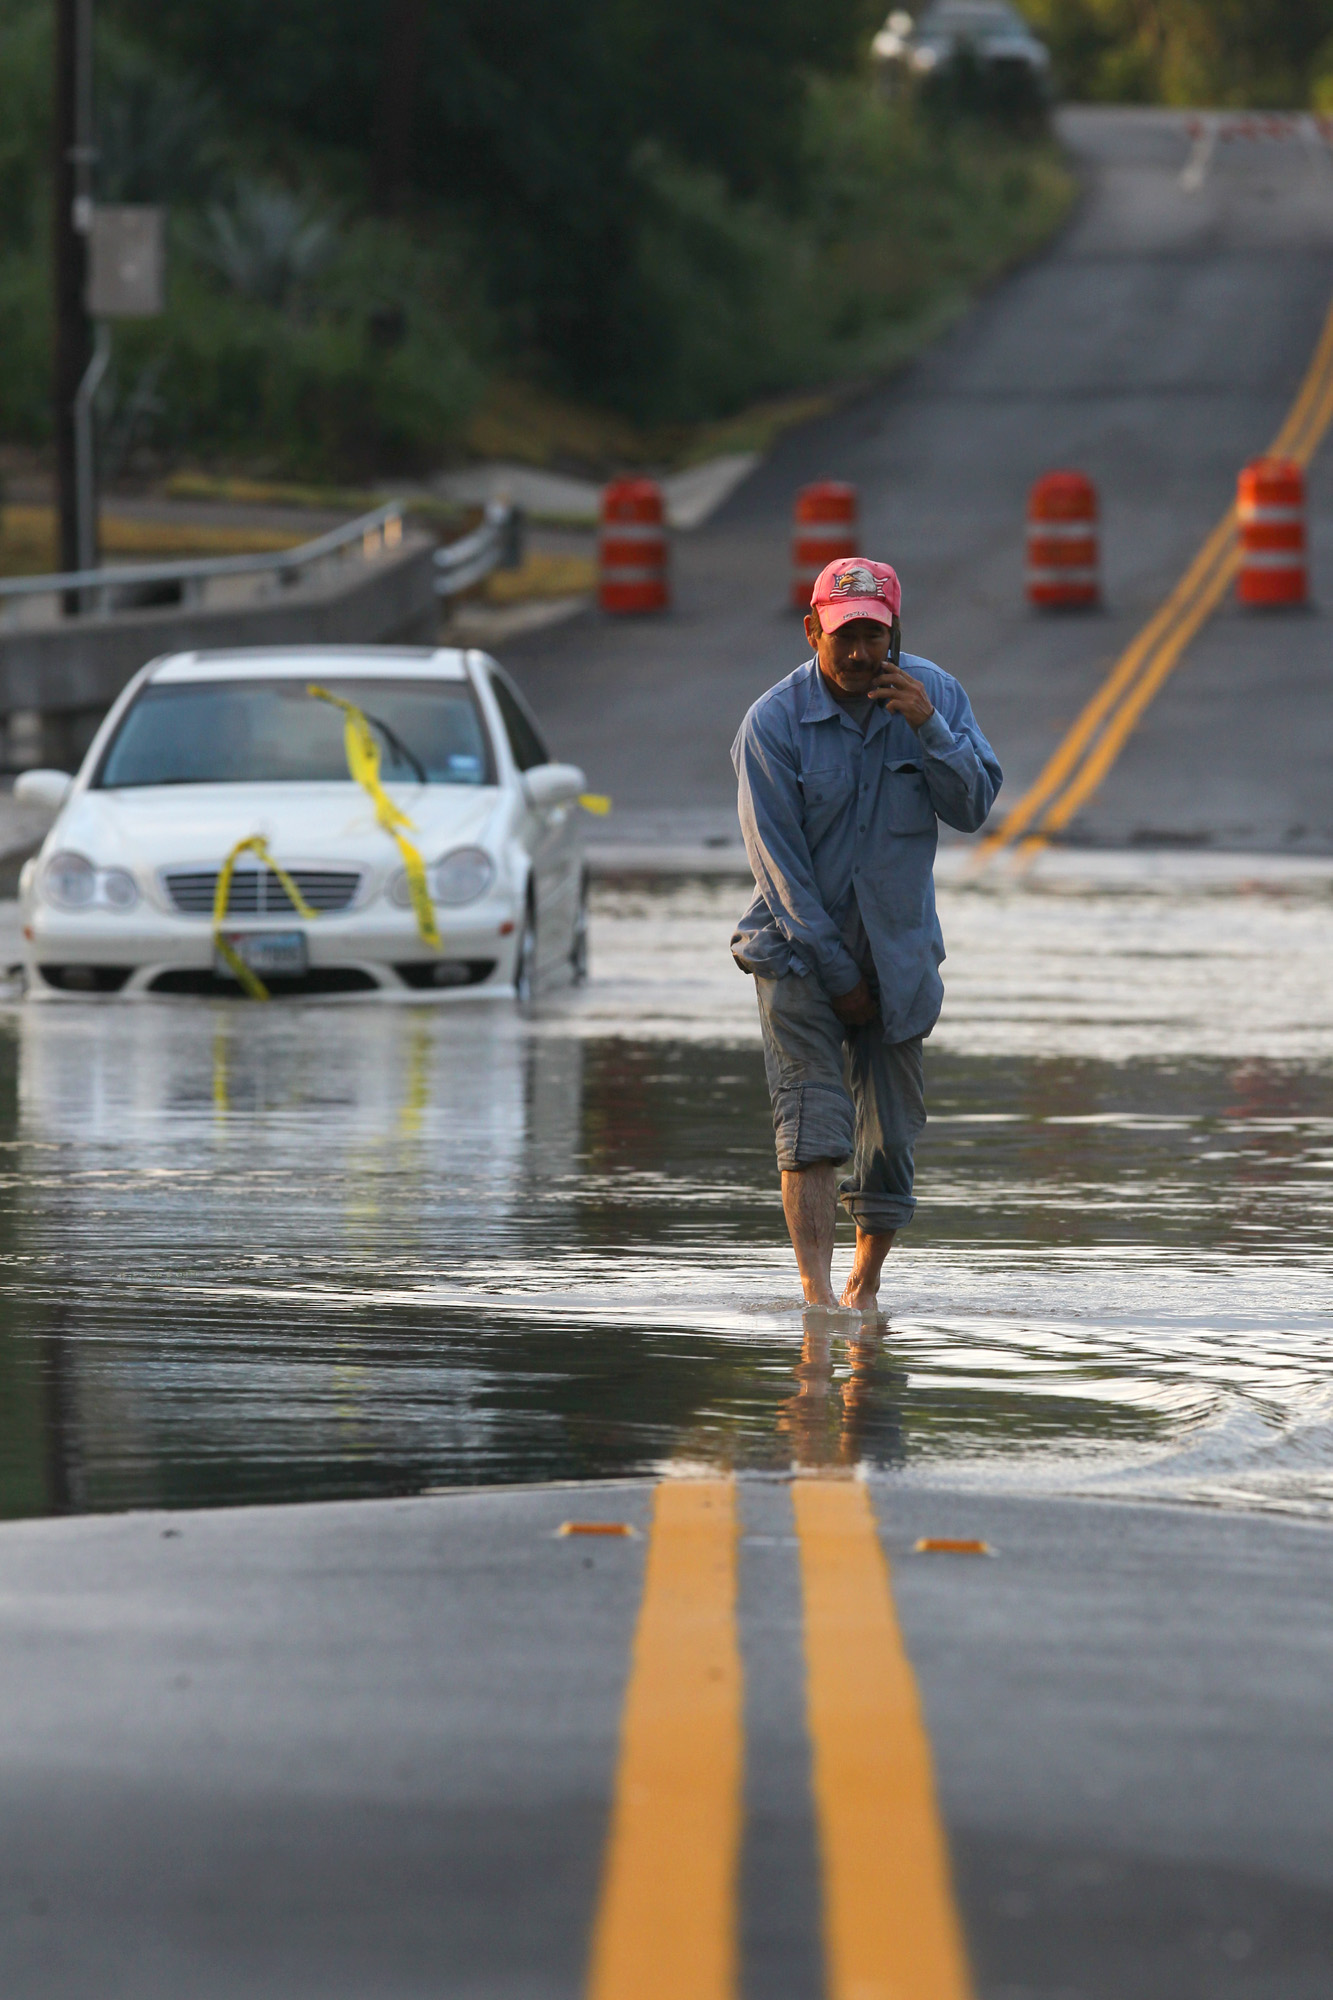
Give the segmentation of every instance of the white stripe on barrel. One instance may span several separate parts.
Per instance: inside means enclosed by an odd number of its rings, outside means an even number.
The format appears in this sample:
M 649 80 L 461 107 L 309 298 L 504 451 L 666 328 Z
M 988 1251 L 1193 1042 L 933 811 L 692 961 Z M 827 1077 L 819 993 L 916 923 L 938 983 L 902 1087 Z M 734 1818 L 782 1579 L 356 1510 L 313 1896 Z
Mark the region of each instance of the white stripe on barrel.
M 1261 458 L 1245 466 L 1238 475 L 1237 504 L 1241 563 L 1237 575 L 1237 601 L 1252 608 L 1302 605 L 1308 600 L 1304 470 L 1292 460 Z
M 1100 563 L 1097 492 L 1091 480 L 1082 472 L 1062 470 L 1045 474 L 1034 483 L 1028 498 L 1026 541 L 1026 596 L 1032 605 L 1051 609 L 1094 607 L 1100 600 Z
M 627 478 L 609 483 L 602 494 L 599 542 L 599 601 L 602 611 L 615 615 L 637 614 L 663 610 L 669 604 L 668 568 L 669 555 L 662 493 L 656 482 L 645 478 Z

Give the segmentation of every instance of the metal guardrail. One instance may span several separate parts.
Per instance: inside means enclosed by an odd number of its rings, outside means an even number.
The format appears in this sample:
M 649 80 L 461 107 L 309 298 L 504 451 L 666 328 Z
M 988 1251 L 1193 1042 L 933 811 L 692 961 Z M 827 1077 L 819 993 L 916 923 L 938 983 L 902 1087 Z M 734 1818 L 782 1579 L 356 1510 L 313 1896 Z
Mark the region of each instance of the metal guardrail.
M 487 504 L 483 521 L 477 528 L 455 542 L 439 549 L 434 556 L 436 594 L 445 598 L 456 597 L 496 569 L 518 569 L 523 561 L 524 525 L 522 511 L 508 502 L 493 501 Z
M 395 500 L 311 541 L 283 551 L 105 567 L 74 572 L 0 579 L 0 615 L 18 600 L 43 595 L 62 596 L 78 594 L 82 611 L 105 612 L 109 595 L 163 584 L 179 584 L 182 603 L 199 602 L 209 579 L 271 574 L 282 584 L 294 583 L 303 571 L 359 544 L 367 559 L 402 543 L 404 504 Z
M 43 596 L 77 598 L 82 614 L 105 614 L 129 593 L 164 586 L 178 585 L 181 603 L 201 603 L 206 584 L 213 579 L 271 575 L 281 585 L 294 584 L 304 571 L 357 547 L 366 559 L 398 546 L 402 541 L 405 502 L 392 501 L 309 542 L 283 551 L 108 566 L 76 571 L 0 579 L 0 624 L 13 619 L 20 601 Z M 497 568 L 517 569 L 523 561 L 524 524 L 521 509 L 499 501 L 489 503 L 479 527 L 435 553 L 435 592 L 442 598 L 460 595 Z

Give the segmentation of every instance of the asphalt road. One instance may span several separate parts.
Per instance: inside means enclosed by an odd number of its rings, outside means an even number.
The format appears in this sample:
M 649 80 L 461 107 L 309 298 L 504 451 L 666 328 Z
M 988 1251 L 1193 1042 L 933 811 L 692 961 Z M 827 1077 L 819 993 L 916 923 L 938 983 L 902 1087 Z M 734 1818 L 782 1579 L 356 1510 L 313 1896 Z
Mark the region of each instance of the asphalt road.
M 548 722 L 556 745 L 618 802 L 607 837 L 718 837 L 735 829 L 728 747 L 747 704 L 804 657 L 799 623 L 783 608 L 792 494 L 819 476 L 852 479 L 861 492 L 864 552 L 894 561 L 903 576 L 905 644 L 959 675 L 1003 760 L 1010 804 L 1034 775 L 1119 652 L 1169 589 L 1233 495 L 1237 468 L 1269 445 L 1298 387 L 1333 294 L 1333 153 L 1304 133 L 1223 140 L 1197 193 L 1181 186 L 1192 147 L 1183 114 L 1119 109 L 1067 111 L 1061 127 L 1085 178 L 1085 199 L 1051 252 L 1000 285 L 948 339 L 893 383 L 837 415 L 790 434 L 707 527 L 675 541 L 676 605 L 664 618 L 613 622 L 591 615 L 502 648 Z M 1325 777 L 1333 735 L 1326 689 L 1329 625 L 1323 612 L 1259 616 L 1226 610 L 1198 640 L 1103 787 L 1069 831 L 1073 839 L 1110 844 L 1211 844 L 1308 852 L 1333 850 L 1333 794 Z M 1070 465 L 1087 470 L 1101 490 L 1107 610 L 1092 616 L 1032 615 L 1022 598 L 1023 510 L 1029 483 L 1043 470 Z M 1333 600 L 1333 479 L 1326 458 L 1312 468 L 1314 588 Z
M 606 1485 L 388 1502 L 12 1523 L 0 1540 L 0 1730 L 7 1778 L 0 1810 L 0 1981 L 9 2000 L 439 2000 L 573 2000 L 583 1986 L 646 1543 L 555 1536 L 564 1518 L 648 1521 L 650 1488 Z M 979 2000 L 1324 2000 L 1333 1950 L 1333 1745 L 1327 1727 L 1327 1664 L 1333 1639 L 1327 1527 L 1182 1510 L 957 1493 L 881 1482 L 874 1497 L 901 1620 L 925 1701 Z M 805 1734 L 800 1596 L 789 1487 L 767 1482 L 741 1486 L 738 1603 L 747 1752 L 737 1917 L 746 2000 L 817 2000 L 822 1991 L 817 1845 Z M 985 1536 L 994 1560 L 911 1554 L 920 1535 Z

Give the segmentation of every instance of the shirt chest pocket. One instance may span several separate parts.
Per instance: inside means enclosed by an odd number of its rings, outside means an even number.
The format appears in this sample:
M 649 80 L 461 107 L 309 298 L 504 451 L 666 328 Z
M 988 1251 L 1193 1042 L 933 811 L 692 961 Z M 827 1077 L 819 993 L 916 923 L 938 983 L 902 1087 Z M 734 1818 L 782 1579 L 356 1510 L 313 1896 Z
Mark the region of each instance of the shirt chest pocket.
M 843 766 L 810 769 L 803 774 L 801 781 L 805 804 L 804 816 L 807 835 L 817 841 L 851 804 L 855 790 L 855 776 Z
M 921 766 L 909 761 L 901 761 L 886 766 L 882 779 L 882 805 L 883 821 L 889 831 L 900 834 L 912 834 L 933 831 L 935 824 L 935 811 Z

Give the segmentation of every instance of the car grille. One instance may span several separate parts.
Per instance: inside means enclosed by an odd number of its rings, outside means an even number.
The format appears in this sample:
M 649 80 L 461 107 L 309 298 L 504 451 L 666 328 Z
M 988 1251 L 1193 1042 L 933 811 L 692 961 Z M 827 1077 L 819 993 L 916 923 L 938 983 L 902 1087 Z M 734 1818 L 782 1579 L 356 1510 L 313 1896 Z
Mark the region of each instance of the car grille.
M 380 983 L 370 972 L 354 967 L 313 968 L 303 975 L 286 977 L 265 974 L 264 983 L 274 998 L 312 996 L 379 991 Z M 161 971 L 150 980 L 149 990 L 155 993 L 184 996 L 245 1000 L 237 980 L 221 978 L 209 971 L 180 968 Z
M 293 915 L 296 907 L 279 879 L 270 869 L 237 869 L 231 877 L 227 916 L 260 916 Z M 307 904 L 317 912 L 332 913 L 349 909 L 356 897 L 362 879 L 360 870 L 329 870 L 297 868 L 288 871 Z M 190 915 L 212 916 L 218 876 L 217 870 L 167 870 L 163 877 L 168 895 L 176 909 Z

